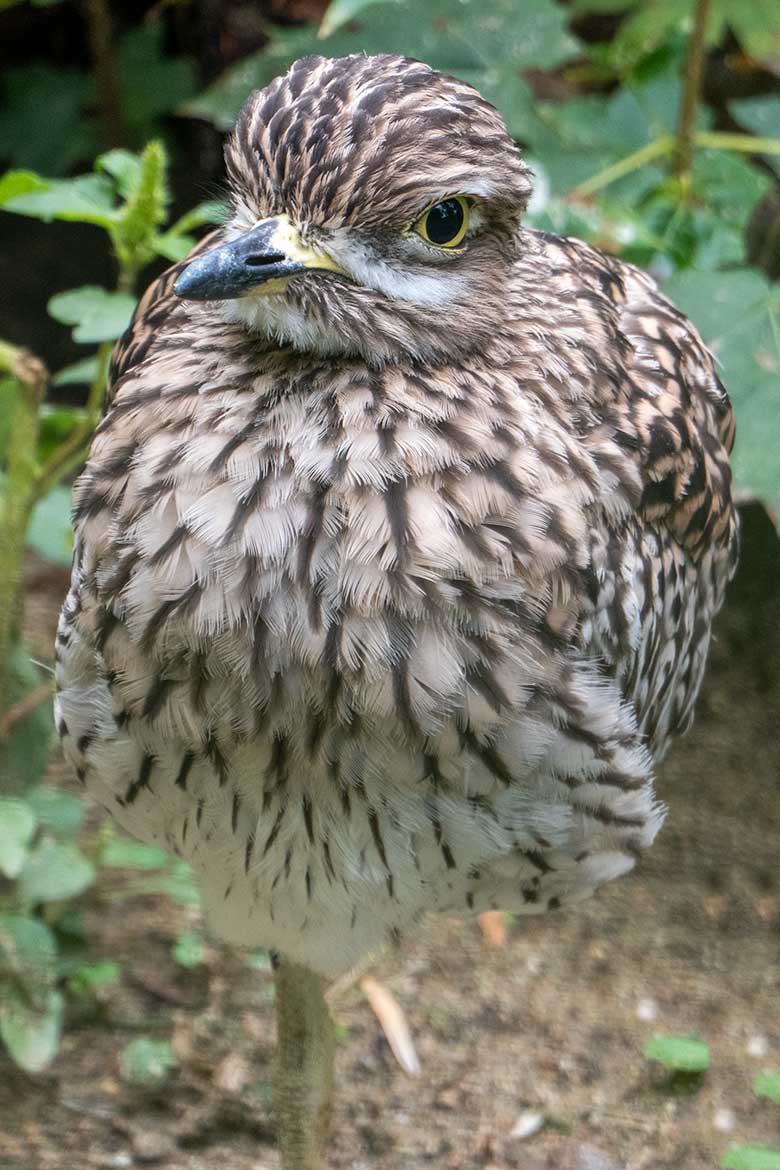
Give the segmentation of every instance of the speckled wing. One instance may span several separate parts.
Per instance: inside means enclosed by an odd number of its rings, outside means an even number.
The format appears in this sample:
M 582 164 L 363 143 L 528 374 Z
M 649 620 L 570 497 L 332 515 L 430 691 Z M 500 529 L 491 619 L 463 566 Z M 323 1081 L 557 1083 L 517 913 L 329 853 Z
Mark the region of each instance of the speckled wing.
M 627 392 L 616 395 L 612 409 L 606 412 L 605 427 L 627 459 L 633 460 L 640 471 L 642 490 L 633 515 L 594 524 L 581 638 L 583 648 L 604 660 L 635 707 L 639 724 L 656 759 L 662 756 L 671 737 L 688 729 L 705 667 L 712 621 L 722 604 L 725 588 L 735 570 L 738 548 L 738 521 L 731 493 L 731 473 L 728 461 L 735 434 L 733 411 L 710 354 L 692 324 L 660 292 L 651 277 L 633 267 L 610 259 L 577 240 L 558 240 L 556 246 L 566 253 L 580 280 L 611 300 L 614 324 L 628 345 L 626 351 Z M 605 428 L 597 428 L 591 441 L 597 445 Z

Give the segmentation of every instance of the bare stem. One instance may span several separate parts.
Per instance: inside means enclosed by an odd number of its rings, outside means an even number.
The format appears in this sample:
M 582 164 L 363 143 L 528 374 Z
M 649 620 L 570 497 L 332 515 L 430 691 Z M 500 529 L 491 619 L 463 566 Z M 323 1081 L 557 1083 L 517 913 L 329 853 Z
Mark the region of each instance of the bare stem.
M 674 139 L 668 134 L 654 140 L 599 172 L 572 189 L 570 197 L 581 198 L 592 195 L 599 190 L 631 173 L 657 158 L 669 153 L 674 148 Z
M 329 1126 L 333 1081 L 333 1064 L 335 1041 L 333 1025 L 323 993 L 322 978 L 307 969 L 281 960 L 275 972 L 278 1035 L 274 1087 L 274 1101 L 283 1170 L 327 1170 L 324 1151 Z
M 711 0 L 695 0 L 693 19 L 693 26 L 689 39 L 684 74 L 683 94 L 679 112 L 674 160 L 674 173 L 682 183 L 688 184 L 693 156 L 695 119 L 699 98 L 703 68 L 706 52 L 706 37 L 711 5 Z
M 106 0 L 86 0 L 85 8 L 90 46 L 101 113 L 109 146 L 121 146 L 126 140 L 120 90 L 118 84 L 118 68 L 113 46 L 110 9 Z
M 53 686 L 50 681 L 39 685 L 29 692 L 18 702 L 7 708 L 0 717 L 0 745 L 6 739 L 14 724 L 25 718 L 46 702 L 50 702 L 53 695 Z
M 76 468 L 83 461 L 87 445 L 98 422 L 107 384 L 107 373 L 114 342 L 102 342 L 98 350 L 98 370 L 89 391 L 84 415 L 81 421 L 55 450 L 49 460 L 40 470 L 36 478 L 34 486 L 36 500 L 42 498 L 64 477 Z
M 21 616 L 21 585 L 23 554 L 27 527 L 35 498 L 34 490 L 39 422 L 39 410 L 48 382 L 48 373 L 43 363 L 31 352 L 0 341 L 0 370 L 15 379 L 20 391 L 14 403 L 11 424 L 11 441 L 8 446 L 7 467 L 0 499 L 0 714 L 8 707 L 8 671 L 11 646 L 18 632 Z
M 702 131 L 694 133 L 693 138 L 696 145 L 707 148 L 738 151 L 743 153 L 766 154 L 780 154 L 780 138 L 760 137 L 742 133 L 711 131 Z

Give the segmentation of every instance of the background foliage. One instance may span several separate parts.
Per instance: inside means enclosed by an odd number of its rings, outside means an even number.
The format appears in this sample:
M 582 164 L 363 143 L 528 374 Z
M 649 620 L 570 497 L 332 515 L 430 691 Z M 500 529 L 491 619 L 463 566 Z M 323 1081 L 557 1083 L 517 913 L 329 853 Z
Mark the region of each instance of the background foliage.
M 117 974 L 113 964 L 93 955 L 78 921 L 78 906 L 103 867 L 123 866 L 136 873 L 130 888 L 164 889 L 186 902 L 196 898 L 185 868 L 94 825 L 84 829 L 80 798 L 41 785 L 52 726 L 47 704 L 50 685 L 18 640 L 23 545 L 61 564 L 69 562 L 69 486 L 100 408 L 110 345 L 127 324 L 139 289 L 167 263 L 184 256 L 202 229 L 221 218 L 221 139 L 247 95 L 306 53 L 399 52 L 420 58 L 473 84 L 498 106 L 537 174 L 530 221 L 539 227 L 580 236 L 651 270 L 712 346 L 737 410 L 736 480 L 743 498 L 759 498 L 776 517 L 780 508 L 780 207 L 780 7 L 771 0 L 430 0 L 281 0 L 252 6 L 185 1 L 149 8 L 138 2 L 111 13 L 103 0 L 35 5 L 0 0 L 4 65 L 0 111 L 0 244 L 4 257 L 3 287 L 14 291 L 2 308 L 0 362 L 0 569 L 7 583 L 0 605 L 10 613 L 0 645 L 0 1033 L 17 1062 L 38 1070 L 55 1054 L 67 997 L 93 997 Z M 171 1054 L 153 1041 L 136 1043 L 123 1062 L 126 1077 L 140 1082 L 166 1076 Z M 696 11 L 702 23 L 703 71 L 691 120 L 682 113 L 685 78 L 690 93 Z M 177 962 L 197 965 L 203 941 L 190 931 L 175 944 Z M 647 1056 L 670 1064 L 693 1043 L 662 1041 Z M 21 347 L 32 348 L 56 373 L 29 366 Z M 776 1101 L 776 1073 L 755 1090 Z M 727 1165 L 760 1164 L 733 1150 Z

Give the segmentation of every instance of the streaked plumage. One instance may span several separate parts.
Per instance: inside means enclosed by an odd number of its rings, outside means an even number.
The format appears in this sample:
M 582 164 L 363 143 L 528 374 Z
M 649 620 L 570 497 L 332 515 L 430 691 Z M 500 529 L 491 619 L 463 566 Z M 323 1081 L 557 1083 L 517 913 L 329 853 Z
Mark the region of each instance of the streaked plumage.
M 584 244 L 520 227 L 532 180 L 495 110 L 466 85 L 401 57 L 303 60 L 247 103 L 226 152 L 235 216 L 197 251 L 242 238 L 257 222 L 285 216 L 303 247 L 329 258 L 335 271 L 307 270 L 277 289 L 225 301 L 182 301 L 172 292 L 181 264 L 151 285 L 115 355 L 110 404 L 76 488 L 76 547 L 72 586 L 58 632 L 58 721 L 64 747 L 84 784 L 127 830 L 187 857 L 201 876 L 211 926 L 226 939 L 269 946 L 321 973 L 335 974 L 430 910 L 470 913 L 497 907 L 535 914 L 579 899 L 629 868 L 663 821 L 652 787 L 653 763 L 688 725 L 705 664 L 711 624 L 736 561 L 736 529 L 728 462 L 734 427 L 728 400 L 698 334 L 643 273 Z M 471 229 L 450 254 L 426 245 L 411 228 L 428 206 L 457 194 L 472 200 Z

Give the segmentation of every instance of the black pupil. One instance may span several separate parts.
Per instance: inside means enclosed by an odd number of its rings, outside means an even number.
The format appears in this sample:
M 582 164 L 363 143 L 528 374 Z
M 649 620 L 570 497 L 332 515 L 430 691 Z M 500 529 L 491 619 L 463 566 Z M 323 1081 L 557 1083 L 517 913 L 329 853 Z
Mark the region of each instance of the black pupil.
M 463 225 L 464 211 L 460 202 L 455 199 L 447 199 L 435 205 L 428 213 L 425 226 L 430 241 L 436 244 L 445 244 L 455 238 Z

